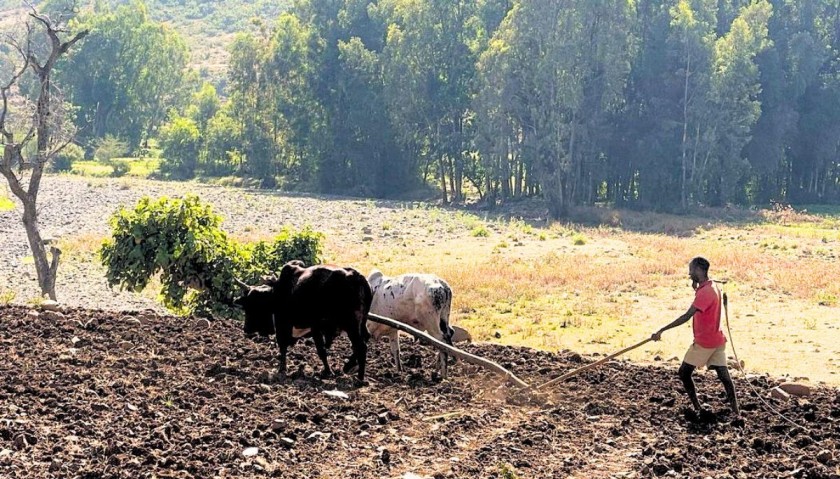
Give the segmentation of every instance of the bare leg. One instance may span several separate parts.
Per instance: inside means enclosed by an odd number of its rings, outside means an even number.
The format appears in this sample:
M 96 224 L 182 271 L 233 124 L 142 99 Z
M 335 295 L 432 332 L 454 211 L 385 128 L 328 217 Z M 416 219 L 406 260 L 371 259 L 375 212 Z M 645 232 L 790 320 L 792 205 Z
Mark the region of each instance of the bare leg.
M 717 373 L 719 379 L 724 386 L 729 404 L 732 411 L 735 415 L 739 415 L 740 411 L 735 390 L 734 385 L 727 367 L 725 366 L 713 366 Z
M 680 378 L 683 384 L 691 402 L 696 411 L 701 411 L 701 406 L 697 397 L 696 388 L 692 377 L 695 367 L 687 363 L 683 362 L 678 372 Z

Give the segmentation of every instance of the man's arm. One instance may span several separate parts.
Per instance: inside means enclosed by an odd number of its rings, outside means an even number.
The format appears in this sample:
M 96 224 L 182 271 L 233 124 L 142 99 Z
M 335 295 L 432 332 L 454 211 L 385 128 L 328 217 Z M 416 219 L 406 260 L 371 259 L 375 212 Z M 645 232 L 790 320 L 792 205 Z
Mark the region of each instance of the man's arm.
M 693 317 L 697 309 L 692 305 L 686 312 L 675 320 L 659 330 L 651 336 L 651 339 L 658 342 L 661 338 L 661 334 L 665 331 L 676 327 L 686 323 Z

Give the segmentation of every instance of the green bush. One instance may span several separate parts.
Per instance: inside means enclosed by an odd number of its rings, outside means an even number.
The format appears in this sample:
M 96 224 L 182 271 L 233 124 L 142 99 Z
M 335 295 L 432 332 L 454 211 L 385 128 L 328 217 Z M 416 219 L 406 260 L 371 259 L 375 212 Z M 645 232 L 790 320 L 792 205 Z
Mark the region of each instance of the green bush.
M 240 292 L 234 278 L 239 278 L 253 285 L 261 275 L 277 271 L 287 261 L 298 259 L 310 265 L 319 262 L 322 235 L 307 228 L 300 232 L 284 229 L 271 243 L 263 242 L 242 245 L 229 238 L 221 228 L 221 217 L 213 213 L 210 206 L 201 202 L 198 197 L 190 195 L 183 199 L 160 198 L 156 201 L 144 196 L 133 209 L 120 208 L 111 219 L 112 237 L 104 242 L 99 252 L 110 285 L 137 291 L 144 289 L 152 278 L 160 275 L 162 296 L 165 306 L 179 314 L 238 316 L 238 310 L 232 307 L 232 301 Z
M 99 141 L 96 147 L 94 155 L 96 160 L 104 164 L 109 164 L 114 158 L 123 157 L 129 153 L 129 147 L 127 143 L 111 135 L 108 135 Z
M 130 168 L 130 164 L 128 160 L 123 160 L 111 159 L 107 164 L 112 167 L 113 170 L 110 176 L 116 178 L 123 177 L 129 172 Z
M 49 165 L 50 171 L 57 172 L 67 172 L 71 171 L 73 163 L 84 160 L 84 149 L 80 146 L 74 143 L 70 143 L 62 149 Z

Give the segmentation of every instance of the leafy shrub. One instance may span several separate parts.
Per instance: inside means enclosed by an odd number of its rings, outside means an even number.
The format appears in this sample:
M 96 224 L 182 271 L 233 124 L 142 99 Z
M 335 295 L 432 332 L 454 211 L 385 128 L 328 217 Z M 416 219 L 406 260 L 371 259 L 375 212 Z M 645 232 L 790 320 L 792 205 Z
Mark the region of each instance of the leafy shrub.
M 160 135 L 160 141 L 164 158 L 161 164 L 162 172 L 176 179 L 189 179 L 194 177 L 200 148 L 200 134 L 196 121 L 185 117 L 175 117 L 161 128 Z
M 62 149 L 49 165 L 50 171 L 57 172 L 67 172 L 71 171 L 73 163 L 84 160 L 84 149 L 75 143 L 70 143 Z
M 479 225 L 472 229 L 471 234 L 474 237 L 489 237 L 489 232 L 485 226 L 483 225 Z
M 94 155 L 96 160 L 105 164 L 109 164 L 114 158 L 123 157 L 129 152 L 129 147 L 127 143 L 111 135 L 108 135 L 98 142 Z
M 210 206 L 201 202 L 198 197 L 190 195 L 183 199 L 160 198 L 156 201 L 144 196 L 133 209 L 120 208 L 111 218 L 112 237 L 104 242 L 99 252 L 110 285 L 137 291 L 144 289 L 152 278 L 160 275 L 162 296 L 166 307 L 178 313 L 187 314 L 235 316 L 239 311 L 232 307 L 232 300 L 240 293 L 235 277 L 252 284 L 262 275 L 279 270 L 285 262 L 297 258 L 310 265 L 319 261 L 322 235 L 307 228 L 299 233 L 285 228 L 272 243 L 263 242 L 242 245 L 230 239 L 220 227 L 221 217 L 213 213 Z
M 108 165 L 112 167 L 113 170 L 110 176 L 116 178 L 123 177 L 128 173 L 130 169 L 130 163 L 126 160 L 119 160 L 113 159 L 108 162 Z

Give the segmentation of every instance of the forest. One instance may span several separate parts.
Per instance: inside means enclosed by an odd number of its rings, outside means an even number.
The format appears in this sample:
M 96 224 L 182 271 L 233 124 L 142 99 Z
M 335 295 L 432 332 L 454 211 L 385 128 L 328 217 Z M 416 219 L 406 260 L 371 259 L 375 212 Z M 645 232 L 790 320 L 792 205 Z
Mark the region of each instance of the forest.
M 239 11 L 248 20 L 219 18 L 221 7 L 213 2 L 97 2 L 68 9 L 66 0 L 39 3 L 43 11 L 69 16 L 68 31 L 91 31 L 57 67 L 55 78 L 78 134 L 58 163 L 64 164 L 111 149 L 110 156 L 160 156 L 160 176 L 175 179 L 235 176 L 259 179 L 263 187 L 376 197 L 397 197 L 424 188 L 445 203 L 475 202 L 491 206 L 526 197 L 543 197 L 553 217 L 563 218 L 574 205 L 603 205 L 682 213 L 698 206 L 766 206 L 772 203 L 840 204 L 840 0 L 516 0 L 296 0 L 290 4 L 259 2 L 224 11 Z M 203 13 L 229 34 L 223 76 L 212 76 L 201 64 L 202 43 L 188 42 L 172 18 L 178 5 Z M 0 79 L 11 71 L 16 52 L 5 46 Z

